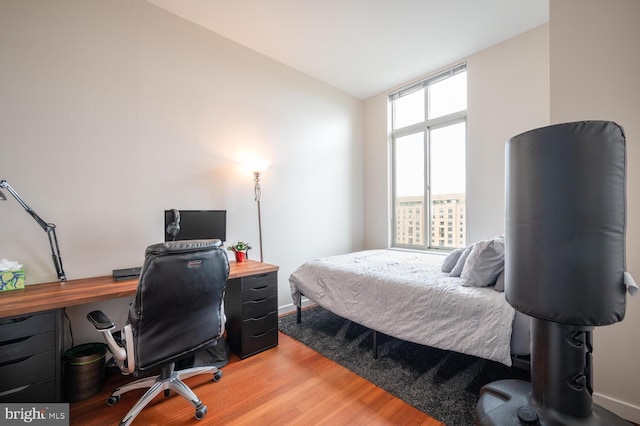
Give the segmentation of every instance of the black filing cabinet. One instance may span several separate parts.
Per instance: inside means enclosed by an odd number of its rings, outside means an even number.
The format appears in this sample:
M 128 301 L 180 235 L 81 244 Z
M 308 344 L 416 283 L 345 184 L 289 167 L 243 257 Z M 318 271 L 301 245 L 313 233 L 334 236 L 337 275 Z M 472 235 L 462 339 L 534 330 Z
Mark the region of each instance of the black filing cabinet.
M 277 288 L 277 271 L 239 278 L 231 279 L 227 282 L 225 297 L 225 305 L 227 340 L 232 351 L 242 359 L 278 345 L 278 311 Z
M 61 314 L 59 310 L 55 310 L 4 318 L 0 318 L 0 403 L 25 402 L 56 402 L 61 400 L 61 368 L 60 351 L 61 343 L 56 331 L 61 323 Z

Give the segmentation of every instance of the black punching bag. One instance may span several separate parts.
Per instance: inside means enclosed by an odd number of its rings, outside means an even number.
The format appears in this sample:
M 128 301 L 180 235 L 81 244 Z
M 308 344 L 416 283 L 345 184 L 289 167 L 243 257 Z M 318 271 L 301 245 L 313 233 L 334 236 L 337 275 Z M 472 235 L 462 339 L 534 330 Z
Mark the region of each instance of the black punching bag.
M 625 266 L 625 143 L 623 129 L 615 123 L 602 121 L 588 121 L 555 125 L 530 131 L 514 137 L 507 142 L 506 201 L 505 297 L 516 310 L 537 318 L 568 324 L 595 326 L 611 324 L 622 320 L 625 312 L 625 287 L 623 281 Z
M 626 289 L 624 282 L 626 209 L 626 149 L 623 129 L 611 121 L 582 121 L 539 128 L 511 138 L 506 144 L 506 201 L 505 298 L 515 309 L 532 317 L 531 383 L 514 380 L 497 381 L 482 388 L 476 411 L 476 425 L 539 425 L 604 425 L 627 424 L 624 420 L 592 403 L 592 327 L 620 322 L 625 315 Z

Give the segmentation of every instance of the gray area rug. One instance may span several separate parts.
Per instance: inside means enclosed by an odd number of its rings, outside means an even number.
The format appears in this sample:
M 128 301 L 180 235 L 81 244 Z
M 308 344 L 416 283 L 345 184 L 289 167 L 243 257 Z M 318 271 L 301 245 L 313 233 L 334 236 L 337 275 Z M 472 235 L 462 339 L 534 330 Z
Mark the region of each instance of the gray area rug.
M 492 361 L 403 341 L 378 333 L 378 359 L 374 359 L 372 350 L 373 334 L 370 329 L 340 317 L 320 307 L 313 307 L 302 312 L 302 324 L 296 324 L 295 313 L 279 318 L 279 326 L 281 331 L 378 386 L 432 417 L 450 426 L 473 425 L 475 408 L 481 386 L 488 383 L 508 378 L 529 380 L 529 372 Z

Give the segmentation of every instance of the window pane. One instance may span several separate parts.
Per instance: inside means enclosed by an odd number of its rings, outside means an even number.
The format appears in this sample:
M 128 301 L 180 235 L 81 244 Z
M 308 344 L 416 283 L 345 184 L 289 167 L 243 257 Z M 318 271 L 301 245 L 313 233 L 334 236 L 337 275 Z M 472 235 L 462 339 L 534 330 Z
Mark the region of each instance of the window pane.
M 466 242 L 464 226 L 465 204 L 465 154 L 466 122 L 435 129 L 430 132 L 430 172 L 431 206 L 433 214 L 445 220 L 432 221 L 432 226 L 434 230 L 430 245 L 437 247 L 464 247 Z M 443 237 L 446 230 L 447 237 L 453 233 L 451 241 Z
M 394 128 L 396 129 L 421 122 L 425 120 L 425 102 L 424 97 L 425 93 L 425 89 L 420 89 L 410 94 L 400 97 L 394 101 L 395 111 L 395 121 Z
M 406 87 L 390 95 L 392 118 L 393 168 L 393 236 L 392 245 L 417 249 L 462 247 L 466 245 L 465 176 L 466 110 L 467 106 L 466 81 L 466 70 L 450 77 L 451 73 L 465 68 L 463 64 Z M 410 92 L 421 85 L 429 85 L 422 89 Z
M 395 244 L 408 245 L 425 245 L 424 206 L 424 133 L 421 132 L 395 139 L 394 173 L 395 195 L 395 216 L 396 220 L 395 239 Z
M 455 112 L 467 109 L 467 81 L 466 71 L 433 84 L 429 86 L 429 111 L 428 118 L 431 119 Z

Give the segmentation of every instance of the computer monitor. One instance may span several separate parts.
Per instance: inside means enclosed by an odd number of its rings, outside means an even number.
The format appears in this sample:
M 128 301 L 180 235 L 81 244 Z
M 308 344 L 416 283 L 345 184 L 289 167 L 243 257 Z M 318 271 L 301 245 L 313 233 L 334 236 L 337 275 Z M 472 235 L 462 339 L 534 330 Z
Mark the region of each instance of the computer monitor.
M 224 243 L 226 240 L 226 210 L 178 210 L 179 218 L 178 222 L 179 226 L 179 230 L 175 236 L 170 232 L 176 230 L 176 215 L 174 210 L 165 210 L 165 241 L 200 239 L 219 239 Z

